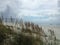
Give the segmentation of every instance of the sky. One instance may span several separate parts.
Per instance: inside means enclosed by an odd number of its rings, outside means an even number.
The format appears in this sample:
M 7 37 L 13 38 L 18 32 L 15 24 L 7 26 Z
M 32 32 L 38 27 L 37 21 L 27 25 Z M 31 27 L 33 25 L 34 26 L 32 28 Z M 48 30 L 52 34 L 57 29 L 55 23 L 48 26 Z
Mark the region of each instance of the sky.
M 49 23 L 56 24 L 60 24 L 60 20 L 59 22 L 60 18 L 60 12 L 59 14 L 60 10 L 60 7 L 59 0 L 0 0 L 0 15 L 2 13 L 6 18 L 7 16 L 10 17 L 11 16 L 19 18 L 23 18 L 23 20 L 27 21 L 31 21 L 36 23 L 47 24 L 51 24 Z

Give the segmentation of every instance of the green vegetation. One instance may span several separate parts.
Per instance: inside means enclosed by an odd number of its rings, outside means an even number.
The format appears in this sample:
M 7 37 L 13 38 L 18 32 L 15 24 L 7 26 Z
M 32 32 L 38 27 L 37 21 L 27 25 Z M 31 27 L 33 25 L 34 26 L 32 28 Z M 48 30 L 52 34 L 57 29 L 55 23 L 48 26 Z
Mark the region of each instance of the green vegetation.
M 42 45 L 43 44 L 41 40 L 39 38 L 35 38 L 32 36 L 26 36 L 23 34 L 22 33 L 18 34 L 14 32 L 14 31 L 9 28 L 5 28 L 7 27 L 1 24 L 0 25 L 0 45 L 8 45 L 6 44 L 11 45 Z M 23 33 L 25 33 L 24 31 Z M 11 38 L 12 37 L 14 38 Z M 7 40 L 8 39 L 10 40 Z M 5 42 L 4 43 L 4 41 L 5 41 Z M 40 42 L 41 42 L 41 43 L 40 44 Z
M 5 39 L 9 38 L 9 35 L 13 35 L 13 31 L 9 28 L 5 28 L 7 27 L 1 24 L 0 25 L 0 44 L 2 44 L 3 43 Z
M 18 33 L 13 30 L 13 29 L 9 28 L 9 25 L 7 29 L 7 26 L 4 26 L 2 23 L 0 23 L 0 45 L 59 45 L 56 43 L 56 41 L 57 40 L 55 34 L 54 34 L 54 31 L 51 30 L 48 31 L 52 34 L 50 36 L 48 40 L 46 40 L 46 38 L 47 36 L 44 35 L 45 34 L 44 31 L 42 30 L 42 28 L 39 28 L 39 27 L 35 27 L 38 28 L 36 32 L 34 29 L 35 26 L 32 26 L 33 28 L 32 30 L 30 29 L 28 27 L 26 28 L 25 29 L 23 28 L 21 29 L 21 32 Z M 54 41 L 54 43 L 50 43 L 48 41 L 51 41 L 51 39 Z M 47 41 L 43 42 L 43 38 Z M 54 39 L 52 39 L 52 36 Z M 43 36 L 41 37 L 41 35 Z M 10 27 L 12 27 L 10 26 Z M 40 30 L 38 31 L 38 30 Z M 39 31 L 41 31 L 39 32 Z M 18 30 L 17 30 L 18 31 Z M 40 33 L 41 32 L 41 33 Z M 53 36 L 54 36 L 54 37 Z
M 21 34 L 16 35 L 15 38 L 15 44 L 13 45 L 43 45 L 43 43 L 39 38 L 35 38 L 32 36 L 27 36 L 21 33 Z

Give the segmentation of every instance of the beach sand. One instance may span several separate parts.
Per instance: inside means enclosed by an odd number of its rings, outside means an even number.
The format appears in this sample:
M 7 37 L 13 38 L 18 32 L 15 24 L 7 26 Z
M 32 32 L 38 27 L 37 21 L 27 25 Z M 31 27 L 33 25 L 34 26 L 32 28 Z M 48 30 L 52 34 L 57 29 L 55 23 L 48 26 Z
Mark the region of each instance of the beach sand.
M 58 40 L 59 39 L 60 41 L 60 26 L 56 25 L 43 25 L 42 27 L 45 33 L 48 34 L 50 33 L 48 31 L 49 29 L 54 30 L 55 34 Z

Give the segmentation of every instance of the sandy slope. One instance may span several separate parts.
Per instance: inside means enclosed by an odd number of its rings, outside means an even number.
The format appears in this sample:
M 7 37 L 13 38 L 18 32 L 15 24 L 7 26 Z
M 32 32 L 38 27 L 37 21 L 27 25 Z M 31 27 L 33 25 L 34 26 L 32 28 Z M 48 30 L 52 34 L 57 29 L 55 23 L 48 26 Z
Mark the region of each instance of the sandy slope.
M 53 26 L 55 25 L 43 25 L 42 27 L 46 34 L 49 34 L 48 29 L 50 29 L 54 30 L 55 34 L 58 39 L 60 39 L 60 26 L 55 26 L 57 25 Z

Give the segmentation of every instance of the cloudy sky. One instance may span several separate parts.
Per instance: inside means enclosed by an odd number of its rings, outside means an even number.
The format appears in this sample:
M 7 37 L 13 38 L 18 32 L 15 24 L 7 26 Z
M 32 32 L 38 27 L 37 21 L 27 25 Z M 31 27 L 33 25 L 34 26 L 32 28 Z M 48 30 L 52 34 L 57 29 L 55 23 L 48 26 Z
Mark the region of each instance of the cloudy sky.
M 59 6 L 60 4 L 58 2 L 60 1 L 56 0 L 0 0 L 0 14 L 2 12 L 4 16 L 12 16 L 13 14 L 13 17 L 22 18 L 26 21 L 32 21 L 38 23 L 43 23 L 41 24 L 45 23 L 45 24 L 49 23 L 50 25 L 50 23 L 55 24 L 60 24 L 60 20 L 59 22 L 60 18 L 60 16 L 59 11 L 60 13 L 59 8 L 60 10 Z

